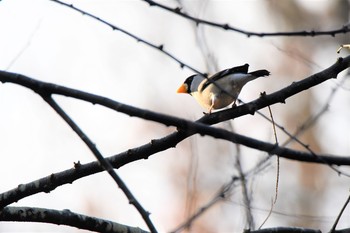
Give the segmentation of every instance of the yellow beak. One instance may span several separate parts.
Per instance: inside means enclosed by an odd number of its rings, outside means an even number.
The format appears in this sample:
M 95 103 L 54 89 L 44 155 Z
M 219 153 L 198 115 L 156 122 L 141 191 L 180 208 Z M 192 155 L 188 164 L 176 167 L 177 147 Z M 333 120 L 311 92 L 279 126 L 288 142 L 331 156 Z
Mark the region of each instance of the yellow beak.
M 177 90 L 177 93 L 188 93 L 188 89 L 187 84 L 183 83 Z

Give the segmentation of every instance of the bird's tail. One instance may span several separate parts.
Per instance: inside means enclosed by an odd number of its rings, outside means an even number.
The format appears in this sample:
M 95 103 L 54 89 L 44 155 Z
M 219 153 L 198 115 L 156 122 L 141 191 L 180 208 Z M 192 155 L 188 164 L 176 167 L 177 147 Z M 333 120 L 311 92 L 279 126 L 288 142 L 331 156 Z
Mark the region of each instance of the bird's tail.
M 269 76 L 270 74 L 270 72 L 266 70 L 258 70 L 256 71 L 255 71 L 248 73 L 256 77 Z

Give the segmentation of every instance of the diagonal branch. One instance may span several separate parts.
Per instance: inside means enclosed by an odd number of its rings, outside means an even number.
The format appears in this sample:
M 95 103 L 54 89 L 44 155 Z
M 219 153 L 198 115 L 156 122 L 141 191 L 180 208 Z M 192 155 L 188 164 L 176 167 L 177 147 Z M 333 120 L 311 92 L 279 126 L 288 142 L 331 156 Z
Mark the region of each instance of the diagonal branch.
M 80 138 L 88 147 L 97 159 L 101 167 L 108 172 L 113 179 L 124 193 L 128 199 L 130 204 L 134 205 L 142 217 L 152 233 L 156 233 L 157 231 L 149 217 L 150 213 L 145 210 L 132 193 L 129 189 L 124 182 L 114 170 L 113 167 L 108 160 L 106 160 L 100 152 L 95 145 L 89 138 L 80 128 L 65 112 L 52 98 L 51 95 L 46 95 L 46 91 L 45 94 L 41 94 L 41 96 L 61 117 L 71 128 Z
M 101 23 L 106 25 L 112 28 L 112 30 L 120 31 L 122 33 L 134 39 L 138 42 L 140 42 L 148 46 L 157 50 L 158 50 L 178 63 L 179 63 L 181 68 L 186 67 L 191 70 L 197 73 L 201 73 L 200 71 L 182 61 L 178 58 L 169 52 L 165 50 L 164 49 L 164 45 L 156 45 L 138 36 L 123 29 L 96 16 L 83 10 L 76 7 L 72 4 L 68 4 L 58 0 L 50 0 L 54 2 L 70 8 L 74 10 L 92 18 L 100 22 Z
M 328 232 L 332 233 L 335 232 L 336 227 L 341 217 L 344 212 L 345 208 L 346 208 L 350 201 L 350 195 L 349 195 L 341 210 L 338 215 L 330 231 Z
M 258 110 L 277 103 L 285 103 L 286 99 L 332 78 L 336 78 L 338 74 L 350 66 L 350 56 L 343 58 L 339 58 L 337 62 L 328 68 L 320 72 L 310 76 L 300 81 L 294 82 L 292 84 L 273 93 L 264 95 L 257 99 L 248 103 L 229 109 L 206 115 L 200 119 L 195 123 L 180 118 L 158 113 L 151 111 L 138 108 L 118 102 L 108 98 L 66 87 L 29 78 L 23 75 L 2 71 L 0 71 L 0 82 L 8 82 L 18 84 L 28 88 L 38 93 L 44 92 L 52 94 L 56 94 L 70 97 L 86 101 L 91 103 L 96 104 L 133 116 L 139 117 L 143 119 L 158 122 L 168 126 L 175 126 L 184 129 L 190 129 L 195 130 L 206 124 L 214 124 L 239 117 L 248 114 L 253 114 Z
M 346 25 L 338 29 L 322 31 L 318 31 L 312 30 L 308 31 L 304 30 L 303 31 L 283 32 L 272 32 L 268 33 L 262 32 L 256 32 L 244 30 L 236 27 L 233 27 L 226 23 L 218 23 L 198 18 L 190 15 L 181 11 L 181 8 L 177 7 L 176 8 L 172 8 L 160 3 L 156 2 L 152 0 L 141 0 L 148 3 L 151 7 L 155 6 L 167 11 L 175 14 L 192 21 L 196 23 L 197 25 L 202 24 L 230 31 L 233 31 L 238 33 L 243 34 L 249 37 L 253 36 L 260 37 L 284 36 L 302 36 L 306 37 L 306 36 L 310 37 L 326 35 L 335 37 L 334 36 L 338 34 L 344 34 L 350 32 L 350 28 Z
M 60 225 L 64 225 L 86 230 L 98 232 L 115 233 L 122 233 L 126 232 L 135 233 L 149 233 L 137 227 L 133 227 L 102 219 L 84 215 L 75 213 L 68 210 L 64 210 L 60 211 L 51 209 L 40 208 L 22 207 L 4 207 L 0 212 L 0 221 L 32 222 L 50 223 Z
M 64 184 L 70 184 L 79 179 L 103 171 L 103 169 L 99 166 L 98 162 L 92 162 L 85 164 L 80 164 L 71 169 L 56 173 L 54 173 L 48 176 L 26 184 L 21 184 L 17 187 L 4 193 L 0 194 L 0 209 L 23 198 L 42 192 L 47 193 Z M 134 161 L 148 158 L 149 156 L 176 146 L 176 144 L 183 140 L 190 135 L 183 132 L 175 132 L 161 139 L 153 140 L 149 143 L 143 145 L 120 153 L 112 157 L 106 158 L 115 168 L 118 168 Z M 350 157 L 327 155 L 318 155 L 316 158 L 308 153 L 285 148 L 276 147 L 274 143 L 269 146 L 276 149 L 274 152 L 281 157 L 283 157 L 299 161 L 317 163 L 323 164 L 325 161 L 329 164 L 342 165 L 350 166 Z

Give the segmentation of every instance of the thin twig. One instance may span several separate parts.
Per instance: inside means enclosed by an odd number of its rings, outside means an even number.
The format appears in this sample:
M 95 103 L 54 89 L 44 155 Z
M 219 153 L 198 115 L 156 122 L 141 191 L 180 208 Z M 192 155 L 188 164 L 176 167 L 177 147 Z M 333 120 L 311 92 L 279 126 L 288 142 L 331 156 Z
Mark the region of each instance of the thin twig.
M 268 213 L 268 214 L 261 224 L 258 229 L 261 229 L 263 226 L 267 221 L 270 217 L 273 211 L 274 204 L 274 200 L 272 198 L 271 203 L 270 209 Z
M 227 184 L 223 185 L 214 197 L 205 205 L 198 209 L 198 211 L 196 212 L 183 223 L 170 232 L 173 233 L 178 233 L 182 231 L 184 229 L 189 227 L 192 223 L 193 222 L 205 212 L 219 201 L 225 198 L 228 192 L 231 191 L 234 186 L 234 184 L 240 179 L 237 177 L 233 177 Z
M 255 229 L 255 225 L 254 220 L 251 209 L 251 202 L 248 191 L 246 179 L 245 175 L 242 169 L 241 162 L 241 155 L 239 151 L 236 155 L 236 167 L 238 171 L 242 189 L 243 200 L 245 205 L 245 212 L 249 229 Z M 240 147 L 238 146 L 237 146 L 238 148 Z
M 194 21 L 198 25 L 203 24 L 215 27 L 226 30 L 232 31 L 246 35 L 248 37 L 256 36 L 259 37 L 285 36 L 295 36 L 312 37 L 324 35 L 331 36 L 333 37 L 338 34 L 344 34 L 350 32 L 350 28 L 346 25 L 338 29 L 322 31 L 318 31 L 312 30 L 308 31 L 304 30 L 303 31 L 281 32 L 268 32 L 270 33 L 262 32 L 261 33 L 257 32 L 249 31 L 237 28 L 238 27 L 233 27 L 226 23 L 217 23 L 210 21 L 202 19 L 197 18 L 189 15 L 189 14 L 183 12 L 181 8 L 177 7 L 173 8 L 167 6 L 156 2 L 152 0 L 141 0 L 147 2 L 151 6 L 155 6 L 190 20 Z
M 112 28 L 112 30 L 116 30 L 134 39 L 138 42 L 144 43 L 144 44 L 162 52 L 164 54 L 172 59 L 178 63 L 179 63 L 181 68 L 186 67 L 194 72 L 202 74 L 200 71 L 189 65 L 185 63 L 178 58 L 173 55 L 165 50 L 163 44 L 159 45 L 156 45 L 138 36 L 123 29 L 96 16 L 88 12 L 83 10 L 76 7 L 72 4 L 65 3 L 61 1 L 57 0 L 49 0 L 54 2 L 65 6 L 78 12 L 79 12 L 96 20 L 103 24 L 104 24 Z
M 41 20 L 40 20 L 29 36 L 26 42 L 20 50 L 16 55 L 16 56 L 12 58 L 12 59 L 7 66 L 5 70 L 9 70 L 17 61 L 24 53 L 29 47 L 31 45 L 32 41 L 38 30 L 40 28 Z
M 276 203 L 278 196 L 279 176 L 280 178 L 280 163 L 279 156 L 275 156 L 277 157 L 277 167 L 276 176 L 275 193 L 275 197 L 273 202 L 273 206 Z M 271 108 L 269 105 L 268 108 L 270 115 L 272 123 L 273 129 L 275 140 L 276 145 L 278 145 L 278 141 L 277 134 L 276 130 L 275 123 L 271 109 Z
M 211 207 L 219 201 L 227 199 L 227 198 L 233 190 L 233 189 L 239 185 L 240 184 L 236 182 L 241 182 L 241 181 L 240 177 L 238 177 L 234 176 L 230 181 L 222 186 L 208 203 L 199 208 L 197 212 L 195 213 L 183 223 L 173 230 L 171 233 L 177 233 L 190 226 L 192 223 L 194 221 L 203 214 Z M 265 165 L 268 160 L 264 159 L 258 163 L 251 169 L 242 175 L 247 178 L 247 177 L 255 175 L 264 170 L 265 166 Z
M 341 210 L 338 215 L 330 231 L 330 233 L 336 232 L 335 231 L 335 229 L 345 209 L 349 203 L 350 201 L 350 195 L 349 195 Z
M 340 89 L 345 82 L 347 78 L 343 78 L 332 90 L 327 99 L 325 102 L 324 106 L 320 109 L 318 113 L 313 116 L 310 116 L 310 118 L 306 120 L 303 124 L 299 126 L 297 130 L 293 133 L 293 137 L 291 137 L 285 141 L 282 145 L 282 146 L 286 146 L 305 131 L 307 129 L 313 126 L 321 117 L 322 116 L 328 111 L 329 107 L 330 104 L 338 90 Z
M 273 228 L 268 228 L 251 231 L 250 230 L 246 230 L 242 233 L 322 233 L 322 231 L 318 229 L 314 229 L 297 227 L 275 227 Z
M 130 204 L 134 205 L 144 220 L 149 229 L 152 233 L 156 233 L 157 231 L 149 217 L 150 213 L 145 210 L 132 193 L 128 188 L 124 182 L 114 170 L 113 166 L 103 156 L 92 141 L 89 138 L 80 128 L 68 115 L 52 98 L 51 95 L 41 94 L 43 98 L 62 118 L 73 130 L 88 147 L 97 159 L 104 170 L 106 170 L 113 179 L 124 193 L 128 199 Z
M 273 210 L 273 208 L 277 200 L 278 196 L 279 179 L 280 171 L 280 161 L 279 156 L 275 156 L 277 157 L 277 164 L 276 177 L 275 192 L 275 196 L 273 200 L 271 201 L 271 205 L 270 210 L 267 216 L 262 223 L 259 228 L 260 230 L 263 226 L 267 221 L 271 215 Z M 273 129 L 275 140 L 276 145 L 278 145 L 278 141 L 277 134 L 276 130 L 275 123 L 271 109 L 271 108 L 272 107 L 268 106 L 269 113 L 271 118 Z

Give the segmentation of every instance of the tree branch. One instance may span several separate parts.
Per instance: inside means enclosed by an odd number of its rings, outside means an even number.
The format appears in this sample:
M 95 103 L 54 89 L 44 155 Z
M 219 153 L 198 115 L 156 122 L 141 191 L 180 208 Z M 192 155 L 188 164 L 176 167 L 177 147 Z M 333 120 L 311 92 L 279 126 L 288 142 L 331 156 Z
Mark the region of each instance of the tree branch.
M 181 68 L 186 67 L 191 70 L 197 73 L 201 73 L 200 71 L 182 61 L 171 53 L 164 50 L 164 46 L 163 44 L 159 45 L 156 45 L 146 40 L 139 37 L 134 34 L 127 31 L 123 29 L 96 16 L 83 10 L 76 7 L 72 4 L 68 4 L 58 0 L 50 0 L 56 3 L 60 4 L 74 10 L 92 18 L 100 22 L 101 23 L 106 25 L 112 28 L 112 30 L 120 31 L 122 33 L 134 39 L 138 42 L 140 42 L 144 44 L 161 52 L 175 61 L 179 64 Z
M 51 93 L 50 95 L 42 95 L 42 97 L 56 112 L 71 128 L 80 138 L 87 146 L 94 155 L 99 162 L 100 166 L 109 173 L 109 174 L 117 184 L 118 186 L 123 192 L 128 199 L 129 203 L 135 207 L 142 217 L 152 233 L 156 233 L 157 231 L 154 225 L 149 217 L 150 213 L 145 210 L 120 177 L 114 170 L 113 167 L 108 160 L 106 160 L 100 152 L 95 145 L 89 138 L 80 128 L 51 97 Z
M 98 232 L 115 233 L 123 233 L 127 232 L 134 233 L 149 233 L 137 227 L 133 227 L 102 219 L 84 215 L 75 213 L 68 210 L 64 210 L 60 211 L 51 209 L 40 208 L 22 207 L 4 207 L 0 212 L 0 221 L 32 222 L 50 223 L 60 225 L 64 225 L 86 230 Z
M 336 227 L 345 209 L 349 203 L 350 201 L 350 195 L 349 195 L 341 210 L 338 215 L 330 231 L 330 233 L 336 232 L 335 231 Z
M 254 36 L 259 37 L 285 36 L 297 36 L 312 37 L 325 35 L 330 36 L 334 36 L 338 34 L 344 34 L 350 32 L 350 28 L 346 25 L 338 29 L 322 31 L 318 31 L 312 30 L 308 31 L 304 30 L 303 31 L 281 32 L 272 32 L 268 33 L 262 32 L 261 33 L 257 32 L 249 31 L 230 26 L 229 24 L 225 23 L 222 24 L 198 18 L 190 15 L 181 11 L 181 8 L 178 7 L 174 8 L 169 7 L 163 4 L 158 3 L 152 0 L 141 0 L 148 3 L 151 7 L 155 6 L 167 11 L 173 13 L 182 17 L 190 20 L 196 23 L 197 25 L 202 24 L 222 29 L 229 31 L 233 31 L 242 34 L 246 35 L 248 37 Z
M 298 227 L 276 227 L 274 228 L 268 228 L 251 231 L 249 230 L 244 230 L 244 233 L 322 233 L 321 230 L 315 229 L 304 228 Z
M 270 154 L 274 154 L 284 158 L 300 161 L 325 164 L 344 165 L 350 165 L 350 157 L 326 155 L 315 155 L 311 153 L 294 150 L 258 140 L 217 128 L 211 127 L 205 124 L 214 124 L 224 120 L 233 119 L 248 113 L 254 113 L 256 110 L 272 104 L 282 102 L 289 97 L 331 78 L 335 78 L 338 74 L 350 65 L 350 56 L 340 60 L 327 69 L 298 82 L 296 82 L 285 88 L 272 94 L 263 96 L 256 100 L 232 109 L 222 111 L 205 116 L 195 122 L 188 121 L 183 119 L 133 107 L 112 100 L 101 96 L 95 95 L 61 86 L 32 79 L 22 75 L 0 71 L 0 81 L 15 83 L 33 90 L 41 95 L 45 94 L 57 94 L 67 96 L 97 104 L 125 113 L 131 116 L 136 116 L 143 119 L 155 121 L 163 124 L 177 126 L 180 130 L 160 139 L 153 140 L 149 143 L 143 145 L 120 153 L 107 159 L 116 168 L 137 160 L 146 159 L 151 155 L 175 146 L 184 139 L 196 133 L 204 135 L 208 135 L 244 145 L 248 147 L 264 151 Z M 97 162 L 93 162 L 87 164 L 78 166 L 74 169 L 69 169 L 65 171 L 51 175 L 25 185 L 20 185 L 16 188 L 0 195 L 0 209 L 27 196 L 40 192 L 49 192 L 60 185 L 71 183 L 77 179 L 102 171 Z
M 242 233 L 322 233 L 322 231 L 318 229 L 314 229 L 297 227 L 276 227 L 272 228 L 268 228 L 251 231 L 249 230 L 244 230 L 244 232 Z M 346 229 L 337 230 L 332 233 L 348 233 L 350 230 L 350 228 L 346 228 Z

